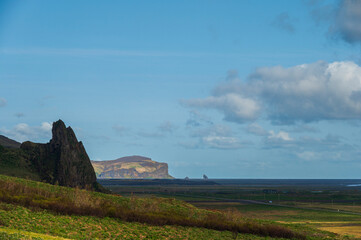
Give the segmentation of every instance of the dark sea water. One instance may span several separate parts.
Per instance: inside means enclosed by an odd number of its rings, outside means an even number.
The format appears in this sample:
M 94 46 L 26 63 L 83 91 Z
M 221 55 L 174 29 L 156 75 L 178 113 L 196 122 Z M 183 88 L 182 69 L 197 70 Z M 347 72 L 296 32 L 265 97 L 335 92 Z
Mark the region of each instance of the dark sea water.
M 336 188 L 350 188 L 361 189 L 361 179 L 210 179 L 206 180 L 200 179 L 191 179 L 187 180 L 183 179 L 98 179 L 98 182 L 105 186 L 114 185 L 132 186 L 149 185 L 210 185 L 229 186 L 252 187 L 272 187 L 295 186 L 315 187 Z
M 361 187 L 361 179 L 209 179 L 222 185 L 237 185 L 246 186 L 244 185 L 251 186 L 273 186 L 296 185 L 300 185 L 305 186 L 309 185 L 311 186 L 315 185 L 320 186 L 324 185 L 325 186 L 334 186 L 357 187 Z

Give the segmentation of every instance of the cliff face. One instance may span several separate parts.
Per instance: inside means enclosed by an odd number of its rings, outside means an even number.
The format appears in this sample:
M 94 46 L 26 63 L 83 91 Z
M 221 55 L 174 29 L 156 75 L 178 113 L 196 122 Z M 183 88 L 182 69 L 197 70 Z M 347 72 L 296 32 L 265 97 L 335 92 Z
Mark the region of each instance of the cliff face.
M 65 124 L 60 120 L 53 123 L 52 134 L 52 138 L 48 144 L 40 144 L 29 142 L 24 142 L 20 147 L 28 156 L 29 161 L 32 163 L 32 167 L 38 172 L 41 179 L 53 184 L 58 184 L 63 186 L 87 188 L 98 190 L 99 187 L 97 182 L 95 173 L 88 156 L 82 143 L 78 141 L 73 131 L 70 127 L 66 128 Z
M 168 163 L 161 163 L 154 161 L 149 158 L 138 156 L 131 156 L 129 157 L 125 157 L 110 161 L 92 161 L 92 163 L 98 178 L 169 178 L 174 178 L 168 174 Z

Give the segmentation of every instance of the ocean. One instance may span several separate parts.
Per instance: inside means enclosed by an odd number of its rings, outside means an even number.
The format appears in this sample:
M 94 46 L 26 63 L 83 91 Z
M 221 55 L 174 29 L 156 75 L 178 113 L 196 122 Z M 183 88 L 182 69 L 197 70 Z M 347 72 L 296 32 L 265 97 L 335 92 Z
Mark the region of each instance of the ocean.
M 251 187 L 273 187 L 294 186 L 317 187 L 321 188 L 324 187 L 328 188 L 332 187 L 339 188 L 350 188 L 361 189 L 361 179 L 210 179 L 206 180 L 202 179 L 191 179 L 187 180 L 183 179 L 98 179 L 98 182 L 105 186 L 110 185 L 136 186 L 143 185 L 217 185 L 228 186 Z

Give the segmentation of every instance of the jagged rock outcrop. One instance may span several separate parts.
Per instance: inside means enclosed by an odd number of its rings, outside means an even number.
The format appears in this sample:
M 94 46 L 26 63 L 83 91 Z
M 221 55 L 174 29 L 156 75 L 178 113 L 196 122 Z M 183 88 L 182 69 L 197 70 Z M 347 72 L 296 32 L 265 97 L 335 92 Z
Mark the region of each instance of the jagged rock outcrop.
M 71 127 L 66 128 L 66 127 L 63 121 L 60 120 L 53 123 L 52 134 L 52 138 L 49 143 L 45 144 L 32 143 L 28 141 L 21 144 L 20 148 L 27 153 L 32 166 L 38 173 L 42 180 L 52 184 L 58 184 L 63 186 L 74 187 L 87 188 L 95 190 L 99 190 L 100 186 L 96 181 L 96 177 L 95 173 L 85 149 L 82 143 L 78 141 Z
M 169 175 L 168 170 L 168 164 L 156 162 L 149 158 L 140 156 L 128 156 L 130 157 L 125 157 L 114 160 L 108 161 L 92 161 L 92 163 L 98 178 L 155 178 L 160 179 L 164 178 L 169 179 L 174 177 Z

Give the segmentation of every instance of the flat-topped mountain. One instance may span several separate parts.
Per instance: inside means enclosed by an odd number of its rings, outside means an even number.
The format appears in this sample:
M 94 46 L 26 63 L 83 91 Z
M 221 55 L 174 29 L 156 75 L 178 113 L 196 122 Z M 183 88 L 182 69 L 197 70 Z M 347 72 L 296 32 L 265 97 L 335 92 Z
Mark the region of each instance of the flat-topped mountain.
M 168 170 L 168 164 L 156 162 L 149 158 L 140 156 L 130 156 L 124 157 L 114 160 L 106 161 L 91 161 L 96 173 L 98 178 L 157 178 L 159 179 L 164 178 L 169 179 L 174 177 L 169 175 Z

